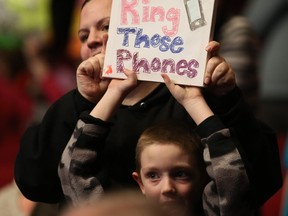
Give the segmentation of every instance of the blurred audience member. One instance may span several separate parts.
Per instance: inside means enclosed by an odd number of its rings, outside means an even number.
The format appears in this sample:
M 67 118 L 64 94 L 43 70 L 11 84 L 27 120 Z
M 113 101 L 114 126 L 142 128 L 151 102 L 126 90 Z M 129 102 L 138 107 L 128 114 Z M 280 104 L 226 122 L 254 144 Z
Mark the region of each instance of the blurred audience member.
M 0 182 L 0 187 L 13 181 L 13 168 L 19 143 L 23 132 L 27 125 L 35 123 L 41 120 L 43 114 L 51 103 L 76 86 L 74 71 L 76 59 L 71 59 L 67 54 L 65 49 L 66 43 L 60 46 L 59 40 L 62 36 L 56 30 L 56 19 L 63 19 L 58 16 L 54 17 L 54 13 L 50 14 L 52 9 L 52 1 L 48 0 L 34 0 L 24 1 L 0 0 L 0 104 L 0 171 L 1 175 Z M 50 22 L 53 17 L 53 26 Z
M 284 180 L 281 201 L 281 207 L 280 212 L 281 210 L 281 216 L 288 216 L 288 135 L 286 136 L 284 152 L 283 157 L 284 175 Z
M 44 53 L 44 49 L 40 48 L 38 42 L 39 38 L 28 37 L 21 51 L 21 47 L 9 49 L 2 48 L 0 52 L 0 101 L 1 105 L 0 110 L 0 163 L 0 169 L 3 176 L 0 181 L 0 187 L 12 180 L 13 176 L 13 167 L 19 142 L 23 132 L 27 125 L 40 121 L 44 112 L 45 112 L 49 105 L 71 89 L 75 87 L 75 78 L 70 65 L 63 61 L 56 62 L 49 59 L 50 52 Z
M 57 49 L 54 49 L 53 42 L 48 42 L 38 34 L 32 34 L 27 36 L 23 44 L 23 48 L 22 49 L 30 76 L 31 80 L 30 87 L 30 92 L 35 99 L 37 100 L 34 118 L 33 120 L 37 122 L 41 120 L 43 114 L 51 103 L 55 101 L 64 94 L 76 86 L 76 82 L 74 73 L 73 68 L 74 68 L 73 61 L 66 57 L 64 54 L 60 56 L 56 53 Z
M 58 205 L 54 204 L 53 205 L 51 204 L 39 203 L 31 201 L 25 198 L 21 193 L 14 181 L 0 189 L 0 202 L 1 216 L 57 216 L 58 214 Z
M 245 13 L 251 24 L 258 35 L 261 46 L 259 61 L 259 72 L 260 96 L 259 117 L 271 126 L 278 134 L 278 143 L 281 155 L 283 155 L 284 137 L 287 136 L 288 126 L 288 63 L 286 53 L 288 46 L 286 41 L 288 36 L 288 1 L 284 0 L 277 0 L 273 1 L 267 0 L 252 0 L 247 6 Z M 280 209 L 280 205 L 281 193 L 278 193 L 263 205 L 261 216 L 279 215 Z M 285 188 L 284 186 L 281 192 L 285 194 Z
M 28 79 L 25 73 L 20 70 L 19 66 L 24 64 L 23 63 L 20 52 L 13 50 L 0 50 L 0 123 L 0 171 L 1 175 L 0 182 L 0 187 L 10 182 L 13 178 L 13 168 L 19 141 L 22 134 L 27 125 L 32 113 L 32 99 L 27 95 L 26 84 Z
M 249 5 L 248 3 L 245 13 L 256 32 L 257 32 L 262 43 L 260 60 L 259 64 L 260 82 L 261 112 L 261 116 L 266 122 L 280 133 L 285 133 L 288 129 L 288 65 L 287 56 L 288 44 L 286 41 L 288 37 L 288 1 L 284 0 L 253 0 Z
M 70 206 L 62 211 L 59 216 L 121 216 L 165 216 L 164 212 L 160 209 L 158 205 L 149 201 L 140 194 L 139 191 L 129 190 L 123 190 L 125 191 L 120 190 L 120 191 L 111 192 L 106 194 L 98 200 L 90 201 L 91 202 L 84 201 L 80 204 L 76 206 Z
M 221 46 L 219 54 L 226 59 L 226 60 L 231 66 L 235 72 L 237 85 L 241 88 L 245 98 L 255 111 L 257 110 L 258 106 L 258 65 L 257 58 L 259 47 L 259 43 L 258 38 L 248 20 L 243 14 L 243 12 L 248 0 L 238 0 L 234 1 L 226 0 L 218 0 L 218 10 L 216 20 L 214 39 L 220 42 Z

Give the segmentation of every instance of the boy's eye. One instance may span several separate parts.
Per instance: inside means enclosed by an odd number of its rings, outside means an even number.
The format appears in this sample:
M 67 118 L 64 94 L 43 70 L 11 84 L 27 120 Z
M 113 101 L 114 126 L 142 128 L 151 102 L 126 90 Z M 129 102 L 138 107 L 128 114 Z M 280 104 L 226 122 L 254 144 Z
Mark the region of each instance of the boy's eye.
M 178 171 L 174 173 L 174 176 L 175 178 L 185 180 L 190 178 L 190 174 L 186 171 Z
M 155 180 L 160 178 L 158 174 L 155 172 L 150 172 L 146 174 L 147 178 L 152 179 L 150 180 Z

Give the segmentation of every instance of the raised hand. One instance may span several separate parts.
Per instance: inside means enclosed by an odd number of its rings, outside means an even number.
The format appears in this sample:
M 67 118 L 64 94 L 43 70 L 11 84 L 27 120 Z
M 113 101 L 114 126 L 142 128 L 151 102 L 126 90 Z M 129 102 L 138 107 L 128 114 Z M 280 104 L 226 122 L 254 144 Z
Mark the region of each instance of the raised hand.
M 201 91 L 201 90 L 199 87 L 189 86 L 174 84 L 166 73 L 162 73 L 161 75 L 166 85 L 170 92 L 173 96 L 180 104 L 184 106 L 184 107 L 189 105 L 193 106 L 193 103 L 197 103 L 198 100 L 203 98 Z
M 216 41 L 212 41 L 207 45 L 206 50 L 210 56 L 210 58 L 207 63 L 205 76 L 204 83 L 215 95 L 224 95 L 226 94 L 233 89 L 236 85 L 235 75 L 232 69 L 229 64 L 225 61 L 225 59 L 220 56 L 218 56 L 218 52 L 220 48 L 220 44 Z
M 133 89 L 137 86 L 137 78 L 136 74 L 132 71 L 127 69 L 124 69 L 124 74 L 128 77 L 125 79 L 112 79 L 108 87 L 108 90 L 106 91 L 114 91 L 116 95 L 116 93 L 117 93 L 121 94 L 123 98 Z
M 173 83 L 168 76 L 168 75 L 163 73 L 162 76 L 167 87 L 175 99 L 184 107 L 191 117 L 195 122 L 198 125 L 206 119 L 211 116 L 214 115 L 210 108 L 207 104 L 201 92 L 201 88 L 199 87 L 179 85 Z
M 77 87 L 80 94 L 88 100 L 92 102 L 97 103 L 106 91 L 108 86 L 110 82 L 110 79 L 103 79 L 102 76 L 102 72 L 104 61 L 106 47 L 106 43 L 108 38 L 108 35 L 104 35 L 103 38 L 103 44 L 102 48 L 101 53 L 100 53 L 85 60 L 80 64 L 77 70 L 77 76 L 76 74 L 77 82 Z
M 126 95 L 137 86 L 137 78 L 136 74 L 132 71 L 128 70 L 124 70 L 124 72 L 127 77 L 127 79 L 113 79 L 110 83 L 107 90 L 104 95 L 99 101 L 91 112 L 90 115 L 91 115 L 96 118 L 99 118 L 105 121 L 109 120 L 114 113 L 122 102 Z

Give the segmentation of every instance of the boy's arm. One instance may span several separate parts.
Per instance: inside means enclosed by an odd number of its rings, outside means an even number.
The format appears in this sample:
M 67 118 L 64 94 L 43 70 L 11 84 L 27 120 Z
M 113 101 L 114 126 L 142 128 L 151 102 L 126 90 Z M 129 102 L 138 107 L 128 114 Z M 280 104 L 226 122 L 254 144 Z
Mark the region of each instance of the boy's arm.
M 238 151 L 240 152 L 249 176 L 250 183 L 254 191 L 254 198 L 253 203 L 255 207 L 259 207 L 265 203 L 269 198 L 281 188 L 282 182 L 281 163 L 280 165 L 279 153 L 275 131 L 257 119 L 251 111 L 251 109 L 243 99 L 241 92 L 235 85 L 235 77 L 231 68 L 227 62 L 221 57 L 214 56 L 208 48 L 213 57 L 207 62 L 206 68 L 205 83 L 207 87 L 202 89 L 205 94 L 205 98 L 212 110 L 230 130 L 234 137 L 237 137 L 239 144 L 237 147 Z M 163 74 L 162 76 L 168 89 L 177 101 L 187 109 L 190 103 L 190 111 L 193 111 L 195 103 L 190 100 L 197 101 L 199 97 L 199 90 L 195 87 L 175 85 L 169 78 L 167 74 Z M 209 47 L 213 47 L 213 43 L 209 43 Z M 196 118 L 191 117 L 198 122 L 196 114 Z M 207 83 L 207 75 L 209 75 Z
M 186 87 L 184 88 L 173 84 L 165 74 L 163 77 L 168 88 L 173 95 L 186 110 L 197 125 L 198 134 L 201 136 L 203 145 L 205 146 L 204 153 L 204 157 L 207 167 L 207 172 L 211 179 L 211 180 L 204 189 L 203 199 L 203 203 L 205 214 L 210 216 L 215 215 L 219 215 L 223 216 L 227 215 L 252 215 L 251 204 L 250 200 L 248 198 L 250 194 L 250 186 L 248 177 L 241 157 L 236 147 L 236 140 L 231 137 L 229 129 L 226 128 L 219 118 L 215 115 L 206 102 L 201 92 L 201 89 L 196 87 Z
M 73 133 L 66 147 L 63 152 L 58 168 L 58 173 L 61 183 L 62 188 L 66 201 L 70 202 L 74 204 L 90 197 L 97 198 L 104 193 L 103 186 L 101 182 L 105 182 L 103 178 L 105 178 L 97 168 L 97 158 L 98 154 L 105 143 L 106 138 L 110 128 L 111 123 L 92 117 L 87 111 L 81 114 Z
M 73 203 L 76 203 L 84 199 L 98 199 L 104 192 L 102 184 L 107 184 L 107 179 L 101 169 L 97 168 L 97 157 L 101 151 L 101 149 L 105 144 L 105 140 L 109 132 L 110 126 L 109 120 L 117 109 L 127 94 L 136 86 L 137 80 L 135 73 L 126 70 L 127 80 L 112 80 L 108 87 L 108 88 L 104 95 L 90 113 L 87 112 L 82 114 L 66 147 L 62 155 L 61 161 L 58 168 L 58 173 L 66 200 Z
M 198 134 L 200 134 L 204 148 L 203 156 L 206 164 L 206 169 L 211 181 L 205 186 L 203 197 L 203 202 L 204 210 L 206 215 L 219 215 L 223 216 L 227 215 L 252 215 L 253 211 L 251 199 L 250 185 L 246 170 L 240 154 L 236 147 L 237 140 L 232 137 L 229 130 L 225 127 L 217 116 L 211 116 L 202 122 L 197 129 Z

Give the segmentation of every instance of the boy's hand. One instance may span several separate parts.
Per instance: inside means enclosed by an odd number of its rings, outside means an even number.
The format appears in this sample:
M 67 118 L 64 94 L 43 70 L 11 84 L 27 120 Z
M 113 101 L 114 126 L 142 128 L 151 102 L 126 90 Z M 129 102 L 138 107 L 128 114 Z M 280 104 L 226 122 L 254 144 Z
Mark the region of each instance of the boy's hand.
M 128 77 L 125 79 L 112 79 L 112 80 L 109 85 L 107 91 L 114 92 L 115 96 L 116 95 L 120 94 L 122 97 L 122 99 L 132 90 L 137 86 L 137 78 L 136 74 L 132 71 L 127 69 L 124 69 L 124 74 Z
M 195 122 L 198 125 L 206 119 L 214 114 L 206 102 L 201 92 L 201 88 L 199 87 L 187 86 L 183 86 L 175 84 L 171 81 L 167 74 L 162 74 L 162 76 L 167 87 L 175 99 L 184 107 L 191 117 Z
M 171 81 L 169 77 L 166 73 L 162 73 L 161 75 L 167 87 L 173 96 L 181 105 L 185 107 L 189 106 L 193 106 L 193 104 L 198 103 L 199 99 L 200 100 L 202 101 L 203 97 L 201 91 L 201 90 L 199 87 L 179 85 L 175 84 Z
M 218 52 L 220 48 L 220 44 L 219 43 L 215 41 L 211 41 L 206 48 L 206 51 L 210 53 L 211 58 L 208 61 L 206 67 L 206 71 L 204 80 L 204 84 L 216 95 L 224 95 L 231 91 L 231 90 L 235 88 L 236 84 L 235 75 L 232 69 L 229 64 L 225 61 L 225 59 L 217 55 Z
M 107 90 L 104 95 L 99 101 L 91 112 L 90 115 L 94 116 L 93 117 L 102 119 L 104 121 L 108 121 L 113 115 L 116 111 L 118 107 L 129 92 L 137 86 L 137 78 L 136 74 L 132 71 L 128 70 L 124 70 L 124 72 L 127 77 L 127 79 L 113 79 L 110 83 Z

